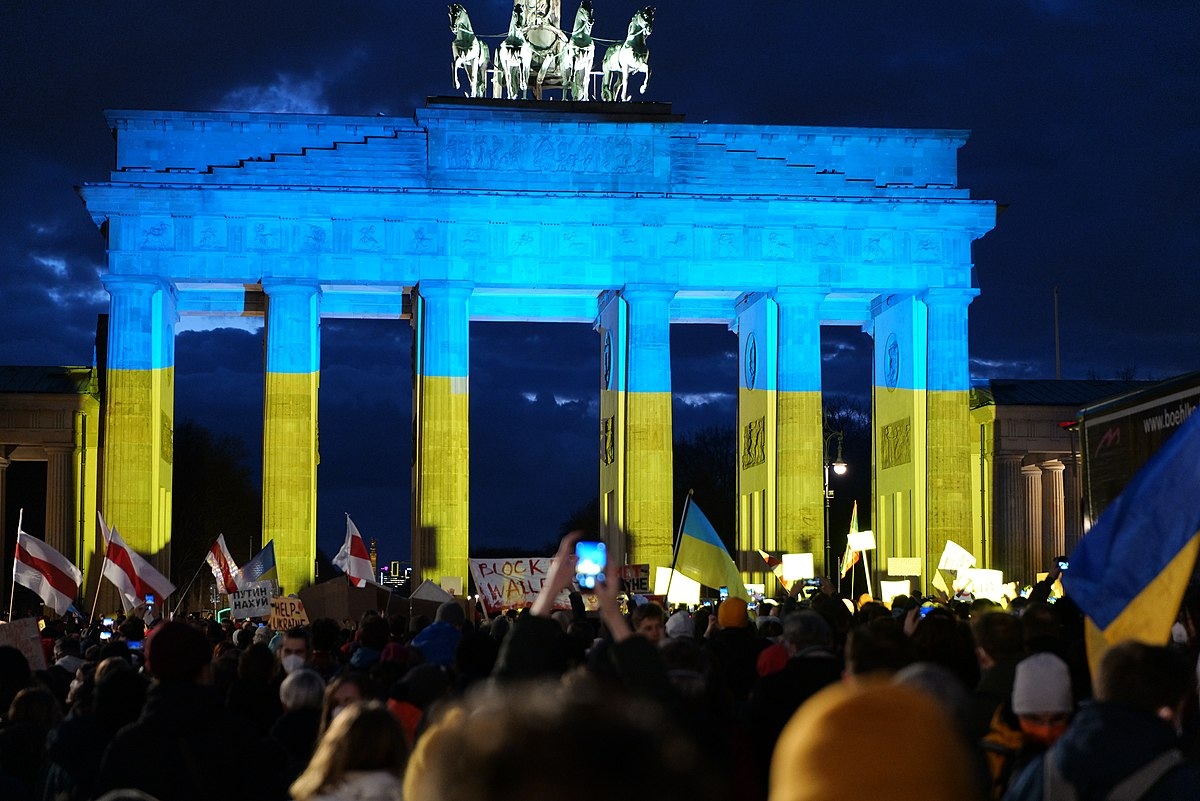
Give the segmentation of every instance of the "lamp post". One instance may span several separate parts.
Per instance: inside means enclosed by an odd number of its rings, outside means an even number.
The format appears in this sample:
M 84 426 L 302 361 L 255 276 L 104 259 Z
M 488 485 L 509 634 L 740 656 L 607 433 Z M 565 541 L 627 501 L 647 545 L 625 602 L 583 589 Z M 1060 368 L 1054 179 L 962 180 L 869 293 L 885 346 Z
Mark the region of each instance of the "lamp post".
M 848 466 L 842 457 L 843 431 L 833 431 L 824 436 L 823 454 L 824 476 L 824 546 L 825 572 L 832 581 L 833 564 L 829 526 L 830 510 L 830 502 L 834 494 L 830 486 L 830 469 L 838 476 L 844 475 L 848 471 Z M 834 439 L 838 440 L 836 457 L 831 461 L 829 457 L 830 444 Z

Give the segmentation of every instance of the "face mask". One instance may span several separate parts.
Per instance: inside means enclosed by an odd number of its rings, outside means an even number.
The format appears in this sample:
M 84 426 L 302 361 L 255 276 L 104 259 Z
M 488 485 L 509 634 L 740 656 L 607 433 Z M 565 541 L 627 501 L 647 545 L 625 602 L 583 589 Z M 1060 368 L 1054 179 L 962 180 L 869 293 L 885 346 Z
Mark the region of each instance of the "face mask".
M 281 657 L 281 664 L 285 673 L 289 674 L 303 667 L 305 663 L 304 657 L 297 654 L 289 654 Z
M 1021 720 L 1020 725 L 1022 731 L 1028 738 L 1046 746 L 1051 746 L 1064 734 L 1070 724 L 1066 722 L 1048 724 L 1038 723 Z

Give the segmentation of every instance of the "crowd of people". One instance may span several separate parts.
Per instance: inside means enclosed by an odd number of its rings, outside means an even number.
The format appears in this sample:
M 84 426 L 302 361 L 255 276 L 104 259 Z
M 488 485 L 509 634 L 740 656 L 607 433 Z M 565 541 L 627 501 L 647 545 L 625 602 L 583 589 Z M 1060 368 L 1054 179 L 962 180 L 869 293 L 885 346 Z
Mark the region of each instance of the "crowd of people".
M 741 598 L 691 609 L 623 601 L 612 582 L 597 585 L 598 616 L 588 616 L 575 592 L 571 612 L 553 607 L 573 578 L 575 533 L 565 538 L 538 597 L 527 610 L 471 621 L 455 600 L 440 605 L 434 620 L 367 614 L 354 624 L 323 619 L 281 632 L 259 623 L 177 619 L 147 628 L 137 616 L 114 620 L 111 627 L 50 619 L 43 632 L 50 668 L 33 672 L 21 651 L 0 646 L 0 798 L 13 801 L 250 799 L 460 801 L 653 798 L 659 801 L 858 799 L 877 801 L 929 799 L 1200 799 L 1200 713 L 1195 690 L 1200 637 L 1200 589 L 1189 590 L 1170 646 L 1123 643 L 1108 649 L 1094 676 L 1088 671 L 1083 618 L 1067 597 L 1048 604 L 1045 588 L 1004 610 L 989 602 L 932 604 L 916 596 L 850 606 L 827 584 L 809 597 L 788 597 L 752 611 Z

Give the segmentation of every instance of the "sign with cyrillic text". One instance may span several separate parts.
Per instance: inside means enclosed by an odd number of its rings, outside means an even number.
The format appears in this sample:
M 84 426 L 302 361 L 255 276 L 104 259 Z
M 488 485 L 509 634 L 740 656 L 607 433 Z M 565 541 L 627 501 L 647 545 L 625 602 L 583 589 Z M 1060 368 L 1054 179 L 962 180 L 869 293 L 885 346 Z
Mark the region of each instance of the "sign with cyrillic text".
M 271 599 L 275 592 L 275 581 L 270 581 L 247 582 L 240 591 L 233 593 L 230 597 L 231 613 L 234 618 L 240 619 L 269 616 L 272 611 Z

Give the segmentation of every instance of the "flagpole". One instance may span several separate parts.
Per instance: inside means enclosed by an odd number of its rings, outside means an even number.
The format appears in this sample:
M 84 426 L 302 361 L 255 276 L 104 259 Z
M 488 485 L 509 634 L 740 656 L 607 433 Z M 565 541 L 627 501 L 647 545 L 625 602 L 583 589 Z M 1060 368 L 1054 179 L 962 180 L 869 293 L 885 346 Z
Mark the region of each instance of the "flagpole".
M 101 581 L 104 576 L 103 572 L 104 564 L 108 559 L 108 554 L 109 540 L 107 532 L 107 527 L 98 509 L 97 514 L 100 524 L 100 531 L 102 538 L 105 542 L 104 555 L 101 568 L 101 574 L 97 580 L 96 594 L 94 598 L 93 608 L 87 622 L 90 626 L 95 619 L 96 609 L 98 605 Z
M 669 593 L 677 561 L 679 545 L 681 540 L 682 532 L 688 509 L 689 509 L 694 489 L 689 488 L 685 501 L 684 507 L 676 534 L 673 551 L 673 556 L 670 573 L 669 572 L 667 590 L 664 597 L 665 603 L 669 606 Z
M 15 599 L 15 578 L 18 554 L 19 552 L 19 543 L 14 549 L 14 558 L 12 578 L 10 590 L 10 603 L 7 620 L 11 623 Z M 22 532 L 23 518 L 23 506 L 19 510 L 18 526 L 17 527 L 18 537 Z
M 187 595 L 194 582 L 208 562 L 202 559 L 200 568 L 196 572 L 181 595 L 180 600 L 175 609 L 171 614 L 170 619 L 174 619 L 177 615 L 180 609 L 186 600 Z M 212 542 L 215 544 L 216 540 Z M 210 545 L 210 551 L 212 546 Z

